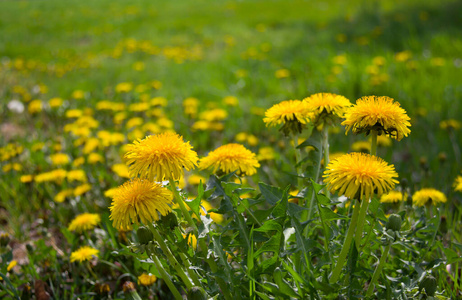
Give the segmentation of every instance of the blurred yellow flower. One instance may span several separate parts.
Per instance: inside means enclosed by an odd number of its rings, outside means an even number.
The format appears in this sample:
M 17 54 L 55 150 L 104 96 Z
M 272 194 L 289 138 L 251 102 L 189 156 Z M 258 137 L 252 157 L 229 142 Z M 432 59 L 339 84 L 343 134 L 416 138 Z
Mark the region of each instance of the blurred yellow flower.
M 85 92 L 81 90 L 75 90 L 72 94 L 72 96 L 71 97 L 77 100 L 82 99 L 85 97 Z
M 403 193 L 399 191 L 393 190 L 386 194 L 383 194 L 380 199 L 380 202 L 385 203 L 396 203 L 402 201 L 406 201 L 407 197 L 408 197 L 407 193 Z
M 80 196 L 91 190 L 91 185 L 89 184 L 82 184 L 84 185 L 77 186 L 74 190 L 74 196 Z
M 457 120 L 451 119 L 447 119 L 449 120 L 444 120 L 440 122 L 440 128 L 446 130 L 459 130 L 462 126 L 461 122 Z
M 280 69 L 276 71 L 275 72 L 275 77 L 280 79 L 282 78 L 286 78 L 290 76 L 290 71 L 287 69 Z
M 64 153 L 58 153 L 50 155 L 50 159 L 51 159 L 53 165 L 63 165 L 68 164 L 70 160 L 68 155 Z
M 357 141 L 352 144 L 351 149 L 355 152 L 362 152 L 369 153 L 371 149 L 371 143 L 366 141 Z
M 455 180 L 453 186 L 455 191 L 457 191 L 462 192 L 462 177 L 460 174 Z
M 34 181 L 33 180 L 33 175 L 23 175 L 20 177 L 20 181 L 23 183 L 26 183 Z
M 138 283 L 144 286 L 149 286 L 153 284 L 157 281 L 157 277 L 151 274 L 144 273 L 138 277 Z
M 256 168 L 260 167 L 256 155 L 240 144 L 231 143 L 231 144 L 224 145 L 211 152 L 205 157 L 200 160 L 199 167 L 202 170 L 211 168 L 215 174 L 219 170 L 225 173 L 230 173 L 234 171 L 238 171 L 238 174 L 246 175 L 250 176 L 256 173 Z
M 116 85 L 115 90 L 118 93 L 126 93 L 130 92 L 133 88 L 133 84 L 128 82 L 123 82 Z
M 223 98 L 223 103 L 228 106 L 237 106 L 239 105 L 239 101 L 237 97 L 233 96 L 227 96 Z
M 413 203 L 418 206 L 430 205 L 434 205 L 447 202 L 447 198 L 446 197 L 442 192 L 432 188 L 424 188 L 420 190 L 415 192 L 412 197 Z
M 273 148 L 271 147 L 261 147 L 258 152 L 257 159 L 260 161 L 267 160 L 271 160 L 275 159 L 275 152 Z
M 153 106 L 159 106 L 163 107 L 167 106 L 167 99 L 163 97 L 155 97 L 151 99 L 150 104 Z
M 71 262 L 75 262 L 77 261 L 81 262 L 85 261 L 90 260 L 94 257 L 98 258 L 99 250 L 93 248 L 88 246 L 84 246 L 82 247 L 81 247 L 77 250 L 71 253 L 70 260 Z
M 74 231 L 78 233 L 81 233 L 88 230 L 92 230 L 97 224 L 101 222 L 101 218 L 98 214 L 84 213 L 83 214 L 77 215 L 71 222 L 68 227 L 69 232 L 70 231 Z
M 51 99 L 50 99 L 48 103 L 51 108 L 55 108 L 60 107 L 63 103 L 63 99 L 59 98 L 53 98 Z
M 205 184 L 207 180 L 206 179 L 205 177 L 197 174 L 191 174 L 188 178 L 188 184 L 191 185 L 199 185 L 201 181 L 203 185 L 204 184 Z
M 117 188 L 112 197 L 113 198 L 110 209 L 111 213 L 110 218 L 113 222 L 114 227 L 118 229 L 127 230 L 131 229 L 132 223 L 139 224 L 140 220 L 144 224 L 159 220 L 159 214 L 165 216 L 171 211 L 171 207 L 173 196 L 172 192 L 158 183 L 153 183 L 147 180 L 143 180 L 136 178 L 125 183 Z
M 69 182 L 78 181 L 83 182 L 87 181 L 87 177 L 85 171 L 81 169 L 76 169 L 78 170 L 72 170 L 67 172 L 67 178 Z
M 28 106 L 28 112 L 31 114 L 35 114 L 41 112 L 43 107 L 42 104 L 41 100 L 39 100 L 38 99 L 30 102 Z
M 130 178 L 129 170 L 127 166 L 124 164 L 114 164 L 111 169 L 115 173 L 120 177 L 125 178 Z

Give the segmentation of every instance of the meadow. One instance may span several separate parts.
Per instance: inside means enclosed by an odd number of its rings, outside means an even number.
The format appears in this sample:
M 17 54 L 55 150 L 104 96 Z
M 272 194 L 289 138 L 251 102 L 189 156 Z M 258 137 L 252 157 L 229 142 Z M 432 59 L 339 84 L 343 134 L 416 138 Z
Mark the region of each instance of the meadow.
M 282 1 L 90 1 L 0 1 L 0 299 L 461 299 L 462 242 L 462 83 L 461 1 Z M 367 182 L 343 183 L 343 189 L 336 187 L 331 176 L 347 153 L 364 153 L 364 157 L 378 157 L 396 171 L 397 177 Z M 404 109 L 391 127 L 378 123 L 348 128 L 349 109 L 360 107 L 365 96 L 387 96 Z M 313 103 L 322 92 L 327 98 L 350 100 L 338 111 L 298 111 L 305 103 Z M 182 152 L 181 162 L 168 155 L 169 142 Z M 366 176 L 376 170 L 362 169 L 366 162 L 354 176 Z M 155 190 L 160 193 L 154 205 L 150 194 Z M 296 109 L 287 100 L 298 100 Z M 220 163 L 227 156 L 237 159 Z

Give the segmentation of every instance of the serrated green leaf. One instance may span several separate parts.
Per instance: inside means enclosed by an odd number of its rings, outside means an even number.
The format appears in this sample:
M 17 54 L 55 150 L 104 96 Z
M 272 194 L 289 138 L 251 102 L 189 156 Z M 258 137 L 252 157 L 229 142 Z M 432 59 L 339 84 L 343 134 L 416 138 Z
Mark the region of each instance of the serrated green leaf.
M 328 221 L 341 219 L 345 219 L 345 216 L 340 215 L 334 212 L 329 208 L 321 206 L 320 205 L 320 210 L 324 221 Z
M 283 194 L 283 190 L 277 187 L 271 186 L 261 182 L 257 185 L 259 185 L 260 191 L 265 199 L 267 203 L 268 203 L 273 206 L 274 205 L 279 201 L 282 199 Z
M 281 224 L 274 219 L 267 221 L 260 227 L 254 230 L 255 231 L 261 232 L 278 231 L 279 233 L 282 232 L 282 228 Z

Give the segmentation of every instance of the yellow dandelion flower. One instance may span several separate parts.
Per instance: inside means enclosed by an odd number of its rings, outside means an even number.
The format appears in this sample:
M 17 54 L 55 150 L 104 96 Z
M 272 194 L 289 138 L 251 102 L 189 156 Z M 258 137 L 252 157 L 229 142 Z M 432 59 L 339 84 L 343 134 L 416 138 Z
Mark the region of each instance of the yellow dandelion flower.
M 74 191 L 75 190 L 70 189 L 66 189 L 66 190 L 61 191 L 54 197 L 54 201 L 58 203 L 60 203 L 64 202 L 65 199 L 70 196 L 73 195 Z
M 17 261 L 16 260 L 12 260 L 8 265 L 7 268 L 7 272 L 11 271 L 17 264 Z
M 276 155 L 274 150 L 273 147 L 263 147 L 259 149 L 258 153 L 257 158 L 259 161 L 268 160 L 274 160 Z
M 284 78 L 286 78 L 290 76 L 290 71 L 287 69 L 280 69 L 275 71 L 275 77 L 279 79 Z
M 171 207 L 169 206 L 172 202 L 173 196 L 172 192 L 157 183 L 153 183 L 147 180 L 143 180 L 136 178 L 119 186 L 112 197 L 113 199 L 110 209 L 111 213 L 110 218 L 113 222 L 114 228 L 125 230 L 131 229 L 132 223 L 139 224 L 139 220 L 144 224 L 150 222 L 159 220 L 159 213 L 164 216 L 171 211 Z
M 57 153 L 49 156 L 51 160 L 53 165 L 63 165 L 68 164 L 70 160 L 68 155 L 64 153 Z
M 375 192 L 379 196 L 393 189 L 395 185 L 398 181 L 392 178 L 398 177 L 393 165 L 389 165 L 381 158 L 367 154 L 361 153 L 348 153 L 330 162 L 324 172 L 325 181 L 332 192 L 338 191 L 338 195 L 344 195 L 349 198 L 361 200 L 364 196 L 368 200 Z
M 84 185 L 77 186 L 74 190 L 74 196 L 80 196 L 91 190 L 91 185 L 89 184 L 82 184 Z
M 442 192 L 432 188 L 423 188 L 422 190 L 416 191 L 412 197 L 413 203 L 418 206 L 422 206 L 427 205 L 443 203 L 447 202 L 447 198 L 446 197 Z
M 78 170 L 72 170 L 68 172 L 67 173 L 67 178 L 69 182 L 76 181 L 84 182 L 87 181 L 87 177 L 85 171 L 81 169 L 76 169 Z
M 396 203 L 401 201 L 405 201 L 407 198 L 407 193 L 404 193 L 404 196 L 402 192 L 393 190 L 395 191 L 390 191 L 389 193 L 381 195 L 380 202 L 385 203 Z
M 28 175 L 23 175 L 20 177 L 20 181 L 23 183 L 27 183 L 32 182 L 34 178 L 33 179 L 33 175 L 27 174 Z
M 341 123 L 346 126 L 346 135 L 351 128 L 353 133 L 357 134 L 365 132 L 367 134 L 372 130 L 377 130 L 380 136 L 382 132 L 399 141 L 405 136 L 408 136 L 410 132 L 410 120 L 405 111 L 398 102 L 393 102 L 393 99 L 385 96 L 367 96 L 358 99 L 355 105 L 348 109 L 345 115 L 346 120 Z
M 135 141 L 134 143 L 127 146 L 127 152 L 124 157 L 129 168 L 130 175 L 133 177 L 139 176 L 151 180 L 155 179 L 159 181 L 172 178 L 176 180 L 183 176 L 184 170 L 182 169 L 190 170 L 197 166 L 198 157 L 196 152 L 192 150 L 192 147 L 189 142 L 184 142 L 182 137 L 175 133 L 167 133 L 148 136 L 144 139 Z
M 51 108 L 53 108 L 60 107 L 63 103 L 63 99 L 59 98 L 53 98 L 51 99 L 50 99 L 48 103 Z
M 91 230 L 101 221 L 101 217 L 98 214 L 84 213 L 83 214 L 77 215 L 71 222 L 68 227 L 69 231 L 74 231 L 78 233 L 81 233 L 87 230 Z
M 168 101 L 167 100 L 166 98 L 162 97 L 155 97 L 151 99 L 150 104 L 153 106 L 159 106 L 163 107 L 167 106 Z
M 215 222 L 218 223 L 222 223 L 224 220 L 224 216 L 221 214 L 220 214 L 213 212 L 209 212 L 210 210 L 214 208 L 210 203 L 206 201 L 202 201 L 201 204 L 205 211 L 201 209 L 201 214 L 204 215 L 209 214 L 211 219 Z
M 192 234 L 188 234 L 188 235 L 183 234 L 183 237 L 188 240 L 187 241 L 188 245 L 192 247 L 195 251 L 197 248 L 197 240 L 196 236 Z
M 440 128 L 446 130 L 459 130 L 462 126 L 461 122 L 453 119 L 447 119 L 449 120 L 444 120 L 440 122 Z
M 343 117 L 346 111 L 352 104 L 348 99 L 343 96 L 330 93 L 318 93 L 304 99 L 303 101 L 306 102 L 308 110 L 313 113 L 311 120 L 316 126 L 324 123 L 329 120 L 331 124 L 336 119 L 344 118 Z
M 455 191 L 457 191 L 462 192 L 462 176 L 459 175 L 455 180 L 454 184 L 453 185 Z
M 205 184 L 207 180 L 206 178 L 200 175 L 196 174 L 193 174 L 189 176 L 188 180 L 188 184 L 191 185 L 199 185 L 201 181 L 203 185 L 204 184 Z
M 371 149 L 371 145 L 370 142 L 364 141 L 356 141 L 358 142 L 354 142 L 351 147 L 354 152 L 362 152 L 369 153 Z
M 138 284 L 140 284 L 144 286 L 149 286 L 153 284 L 157 281 L 157 277 L 156 276 L 151 274 L 144 273 L 138 277 Z
M 228 106 L 232 106 L 234 107 L 239 105 L 239 101 L 237 97 L 233 96 L 227 96 L 223 98 L 223 103 Z
M 99 251 L 99 250 L 93 248 L 88 246 L 82 246 L 77 250 L 71 253 L 70 260 L 71 262 L 75 262 L 77 261 L 81 262 L 85 261 L 90 260 L 94 257 L 98 257 Z
M 125 178 L 130 178 L 130 175 L 128 167 L 124 164 L 116 164 L 112 166 L 111 170 L 120 177 Z
M 39 100 L 38 99 L 30 102 L 28 107 L 28 111 L 30 114 L 34 114 L 38 113 L 42 111 L 43 107 L 41 100 Z
M 306 102 L 298 100 L 288 100 L 277 104 L 273 106 L 265 112 L 265 117 L 263 120 L 266 124 L 266 126 L 276 126 L 280 124 L 284 124 L 281 130 L 287 135 L 291 132 L 294 133 L 298 132 L 299 134 L 302 130 L 302 125 L 308 123 L 310 118 L 312 114 L 308 110 Z
M 90 153 L 87 158 L 88 163 L 91 164 L 95 164 L 99 162 L 102 163 L 104 163 L 104 159 L 102 155 L 98 153 Z
M 250 176 L 256 173 L 256 168 L 260 167 L 255 154 L 240 144 L 231 143 L 231 144 L 224 145 L 209 153 L 207 157 L 202 158 L 199 164 L 199 168 L 202 170 L 212 168 L 214 173 L 219 170 L 225 173 L 229 173 L 234 171 L 238 171 L 238 173 L 248 175 Z

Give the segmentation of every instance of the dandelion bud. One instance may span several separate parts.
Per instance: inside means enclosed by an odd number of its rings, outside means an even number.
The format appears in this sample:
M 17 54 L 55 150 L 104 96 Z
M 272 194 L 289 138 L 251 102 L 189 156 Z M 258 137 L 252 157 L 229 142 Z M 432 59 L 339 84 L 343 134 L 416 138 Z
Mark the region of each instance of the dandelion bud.
M 397 214 L 393 214 L 389 216 L 388 221 L 386 225 L 386 229 L 390 229 L 394 231 L 400 231 L 402 223 L 401 216 Z
M 145 245 L 146 245 L 153 240 L 153 234 L 150 229 L 144 226 L 142 226 L 138 228 L 137 233 L 138 239 L 140 244 Z
M 141 298 L 138 294 L 135 288 L 135 286 L 133 282 L 128 281 L 123 284 L 123 291 L 126 297 L 126 299 L 131 300 L 141 300 Z
M 429 296 L 434 296 L 435 293 L 437 289 L 437 282 L 436 278 L 431 275 L 429 275 L 422 280 L 419 285 L 419 290 L 425 289 L 426 295 Z
M 445 216 L 441 216 L 440 223 L 440 225 L 439 229 L 441 233 L 446 234 L 448 231 L 447 217 Z
M 438 155 L 438 160 L 441 162 L 439 163 L 443 163 L 446 162 L 447 158 L 447 154 L 444 152 L 440 152 Z
M 8 233 L 4 233 L 0 234 L 0 247 L 6 247 L 8 244 L 10 240 L 10 238 Z
M 190 289 L 187 294 L 187 299 L 192 300 L 206 300 L 208 299 L 207 295 L 205 291 L 202 287 L 195 286 Z

